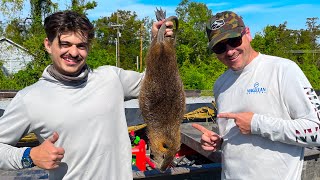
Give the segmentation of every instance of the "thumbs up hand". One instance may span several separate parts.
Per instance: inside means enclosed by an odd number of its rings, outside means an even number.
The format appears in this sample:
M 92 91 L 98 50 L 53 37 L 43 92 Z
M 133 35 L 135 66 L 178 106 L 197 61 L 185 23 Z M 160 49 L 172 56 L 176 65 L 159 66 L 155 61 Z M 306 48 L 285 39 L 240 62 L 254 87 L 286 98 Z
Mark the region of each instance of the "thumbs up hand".
M 56 147 L 54 144 L 59 138 L 58 132 L 54 132 L 52 136 L 44 141 L 43 143 L 36 147 L 32 148 L 30 152 L 30 156 L 34 164 L 39 167 L 43 169 L 47 169 L 48 170 L 57 168 L 59 165 L 64 156 L 65 151 L 64 150 L 64 149 L 60 147 Z

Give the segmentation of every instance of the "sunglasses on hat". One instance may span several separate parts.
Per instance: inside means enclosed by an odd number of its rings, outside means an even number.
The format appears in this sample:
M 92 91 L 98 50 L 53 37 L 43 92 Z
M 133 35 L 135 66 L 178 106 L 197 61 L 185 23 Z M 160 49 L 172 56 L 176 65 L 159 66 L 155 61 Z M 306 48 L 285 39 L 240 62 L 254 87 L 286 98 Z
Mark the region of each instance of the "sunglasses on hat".
M 228 45 L 234 48 L 235 48 L 241 45 L 242 43 L 242 37 L 245 33 L 244 34 L 242 31 L 241 36 L 232 38 L 229 38 L 216 44 L 212 49 L 213 52 L 217 54 L 221 54 L 225 52 L 227 48 L 226 46 Z

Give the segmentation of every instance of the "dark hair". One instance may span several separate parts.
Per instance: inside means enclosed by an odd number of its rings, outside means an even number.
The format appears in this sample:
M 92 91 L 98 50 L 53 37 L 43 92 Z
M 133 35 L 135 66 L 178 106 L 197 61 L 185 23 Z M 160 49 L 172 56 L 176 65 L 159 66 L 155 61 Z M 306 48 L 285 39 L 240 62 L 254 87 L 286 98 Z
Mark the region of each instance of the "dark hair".
M 90 43 L 94 36 L 94 29 L 93 25 L 86 16 L 73 11 L 68 10 L 64 11 L 56 12 L 52 14 L 45 18 L 44 22 L 44 26 L 47 37 L 51 43 L 53 41 L 56 36 L 60 37 L 61 34 L 65 32 L 79 32 L 82 36 L 87 38 L 88 42 Z

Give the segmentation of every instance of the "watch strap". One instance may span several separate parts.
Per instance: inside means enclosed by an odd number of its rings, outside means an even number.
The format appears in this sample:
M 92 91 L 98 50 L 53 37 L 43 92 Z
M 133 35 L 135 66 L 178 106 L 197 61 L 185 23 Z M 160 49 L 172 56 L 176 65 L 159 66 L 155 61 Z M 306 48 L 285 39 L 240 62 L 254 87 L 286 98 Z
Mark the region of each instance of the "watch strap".
M 25 150 L 22 157 L 21 161 L 24 168 L 29 168 L 34 167 L 33 161 L 32 160 L 30 156 L 30 154 L 31 148 L 29 147 L 26 149 Z
M 30 153 L 31 149 L 29 146 L 27 149 L 26 148 L 23 154 L 23 157 L 30 157 Z

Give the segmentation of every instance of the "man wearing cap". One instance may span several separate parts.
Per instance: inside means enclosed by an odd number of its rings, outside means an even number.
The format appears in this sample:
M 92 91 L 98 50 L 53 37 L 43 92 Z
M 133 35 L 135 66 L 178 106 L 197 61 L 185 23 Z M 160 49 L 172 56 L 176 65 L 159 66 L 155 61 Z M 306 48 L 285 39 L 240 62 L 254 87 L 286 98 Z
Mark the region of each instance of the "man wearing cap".
M 202 148 L 209 151 L 214 151 L 221 148 L 222 156 L 222 179 L 285 179 L 290 180 L 301 179 L 304 155 L 304 147 L 319 146 L 320 142 L 319 126 L 320 122 L 320 101 L 308 80 L 297 64 L 290 60 L 278 57 L 266 55 L 255 51 L 250 44 L 252 40 L 249 28 L 245 26 L 241 17 L 230 11 L 226 11 L 217 14 L 210 19 L 207 25 L 207 33 L 209 41 L 209 47 L 216 55 L 219 60 L 229 68 L 226 72 L 219 77 L 214 86 L 214 94 L 218 110 L 219 135 L 197 124 L 192 125 L 203 133 L 201 140 Z

